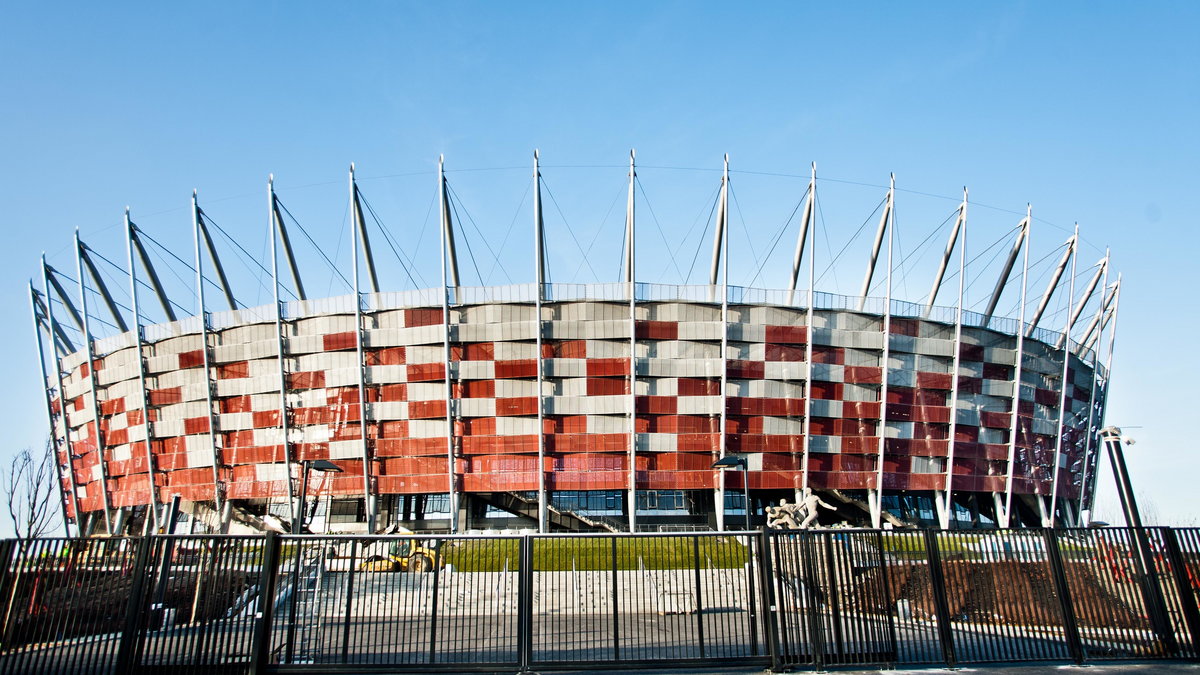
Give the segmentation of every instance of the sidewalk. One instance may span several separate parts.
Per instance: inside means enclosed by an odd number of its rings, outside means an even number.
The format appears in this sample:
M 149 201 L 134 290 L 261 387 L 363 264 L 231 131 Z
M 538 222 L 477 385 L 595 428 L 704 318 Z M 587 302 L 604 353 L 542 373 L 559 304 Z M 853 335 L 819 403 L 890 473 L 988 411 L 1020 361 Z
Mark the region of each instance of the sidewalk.
M 1200 675 L 1200 664 L 1172 662 L 1109 663 L 1080 666 L 1056 664 L 1048 665 L 972 665 L 951 670 L 944 668 L 904 668 L 893 670 L 850 670 L 832 669 L 825 671 L 837 675 L 872 675 L 893 673 L 897 675 L 949 675 L 955 673 L 975 675 L 1123 675 L 1131 673 L 1135 675 Z M 699 675 L 756 674 L 770 672 L 758 668 L 696 669 L 666 669 L 655 671 L 664 675 Z M 618 670 L 556 671 L 544 671 L 555 675 L 629 675 L 630 669 Z M 808 668 L 797 668 L 794 673 L 816 672 Z

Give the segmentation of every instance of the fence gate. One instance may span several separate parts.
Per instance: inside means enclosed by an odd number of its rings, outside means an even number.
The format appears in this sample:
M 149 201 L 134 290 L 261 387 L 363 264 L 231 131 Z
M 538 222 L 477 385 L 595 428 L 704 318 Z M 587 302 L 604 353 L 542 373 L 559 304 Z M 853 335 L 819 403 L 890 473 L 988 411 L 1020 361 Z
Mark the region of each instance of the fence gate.
M 270 620 L 269 651 L 260 658 L 267 672 L 313 672 L 374 670 L 419 672 L 518 669 L 517 585 L 520 573 L 519 538 L 500 536 L 478 537 L 450 536 L 329 536 L 282 536 L 274 572 L 274 601 Z
M 895 623 L 888 587 L 882 540 L 879 532 L 798 532 L 768 531 L 770 566 L 774 573 L 770 590 L 773 609 L 772 618 L 778 637 L 777 658 L 784 665 L 809 665 L 819 668 L 829 665 L 893 665 L 897 651 Z
M 760 539 L 756 533 L 709 533 L 531 536 L 523 541 L 526 575 L 522 626 L 528 626 L 526 649 L 530 665 L 540 667 L 576 667 L 603 664 L 650 667 L 685 664 L 770 664 L 761 624 L 757 556 Z

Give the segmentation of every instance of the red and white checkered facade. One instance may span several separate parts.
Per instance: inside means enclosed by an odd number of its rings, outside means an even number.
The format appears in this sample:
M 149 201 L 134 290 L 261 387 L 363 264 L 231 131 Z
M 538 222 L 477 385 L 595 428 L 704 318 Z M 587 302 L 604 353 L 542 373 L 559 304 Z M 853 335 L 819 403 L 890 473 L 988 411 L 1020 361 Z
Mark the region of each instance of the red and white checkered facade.
M 153 498 L 285 500 L 301 459 L 329 459 L 344 471 L 322 480 L 321 493 L 363 497 L 364 488 L 381 495 L 538 490 L 541 470 L 548 490 L 697 490 L 718 488 L 721 478 L 710 466 L 722 451 L 747 456 L 751 490 L 799 489 L 805 477 L 812 488 L 906 490 L 1050 495 L 1060 432 L 1058 497 L 1079 501 L 1091 400 L 1102 414 L 1103 386 L 1093 393 L 1094 358 L 1072 354 L 1066 384 L 1064 424 L 1059 426 L 1064 351 L 1054 347 L 1059 335 L 1044 332 L 1024 341 L 1021 385 L 1014 399 L 1017 347 L 1016 322 L 999 319 L 989 330 L 966 319 L 958 342 L 954 322 L 921 319 L 921 308 L 894 302 L 886 336 L 881 301 L 875 313 L 851 311 L 843 298 L 819 295 L 812 326 L 806 325 L 807 308 L 780 303 L 730 304 L 725 325 L 720 302 L 693 301 L 695 287 L 663 287 L 632 304 L 585 287 L 556 290 L 537 318 L 533 301 L 514 290 L 507 300 L 451 303 L 447 326 L 436 293 L 370 294 L 362 326 L 364 360 L 359 363 L 352 298 L 287 303 L 283 337 L 286 411 L 281 411 L 278 339 L 273 306 L 212 315 L 206 345 L 198 318 L 146 328 L 143 352 L 148 410 L 144 411 L 133 333 L 97 341 L 93 363 L 82 351 L 61 359 L 65 395 L 52 397 L 57 433 L 70 441 L 60 448 L 60 464 L 72 466 L 77 491 L 69 512 L 146 505 Z M 365 425 L 359 399 L 360 367 L 366 383 L 367 412 Z M 90 398 L 92 370 L 97 390 L 100 438 Z M 1009 442 L 1014 400 L 1018 418 L 1015 446 Z M 726 477 L 727 489 L 742 489 L 740 472 Z M 501 297 L 500 289 L 475 289 L 480 297 Z M 451 424 L 446 415 L 446 377 L 450 382 Z M 280 414 L 286 414 L 290 444 L 285 444 Z M 544 438 L 544 462 L 538 466 L 539 433 Z M 446 363 L 443 341 L 448 330 L 451 355 Z M 804 438 L 806 412 L 811 416 L 809 442 Z M 811 377 L 811 401 L 805 404 L 806 380 Z M 957 375 L 957 411 L 950 408 Z M 635 327 L 632 373 L 630 327 Z M 534 337 L 543 331 L 540 355 Z M 723 449 L 720 421 L 726 412 Z

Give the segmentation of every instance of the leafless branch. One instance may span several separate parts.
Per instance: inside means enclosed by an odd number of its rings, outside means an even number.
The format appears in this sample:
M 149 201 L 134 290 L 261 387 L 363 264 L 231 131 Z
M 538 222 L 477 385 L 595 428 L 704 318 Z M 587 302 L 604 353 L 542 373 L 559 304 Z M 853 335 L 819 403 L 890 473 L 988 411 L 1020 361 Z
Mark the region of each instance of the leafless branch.
M 54 463 L 53 444 L 47 440 L 44 451 L 37 455 L 29 448 L 20 451 L 13 457 L 9 467 L 4 473 L 2 486 L 7 513 L 17 537 L 23 539 L 43 536 L 52 530 L 57 512 L 53 505 L 58 488 Z

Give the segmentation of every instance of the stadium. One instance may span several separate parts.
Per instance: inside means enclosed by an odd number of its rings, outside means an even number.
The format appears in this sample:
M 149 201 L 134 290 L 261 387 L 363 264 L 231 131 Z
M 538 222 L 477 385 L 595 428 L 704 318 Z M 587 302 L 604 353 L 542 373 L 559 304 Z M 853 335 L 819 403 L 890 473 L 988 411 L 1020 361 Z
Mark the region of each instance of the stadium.
M 214 243 L 213 224 L 193 196 L 191 265 L 198 305 L 191 316 L 178 316 L 147 251 L 148 234 L 125 218 L 130 307 L 122 308 L 96 267 L 98 254 L 75 235 L 73 277 L 43 262 L 30 296 L 65 519 L 80 533 L 135 533 L 161 526 L 172 503 L 207 530 L 463 532 L 484 529 L 653 531 L 758 527 L 767 505 L 797 501 L 809 489 L 836 508 L 820 514 L 823 525 L 981 527 L 1079 525 L 1086 521 L 1094 492 L 1120 283 L 1110 283 L 1108 254 L 1090 269 L 1079 263 L 1079 231 L 1054 253 L 1047 286 L 1030 289 L 1029 212 L 1001 248 L 1002 263 L 982 312 L 965 308 L 967 199 L 956 206 L 929 294 L 921 303 L 893 297 L 894 180 L 872 218 L 874 238 L 861 293 L 840 295 L 816 289 L 816 169 L 797 208 L 798 229 L 787 288 L 766 289 L 729 285 L 730 200 L 727 158 L 713 212 L 708 283 L 671 285 L 638 281 L 636 165 L 630 153 L 621 275 L 612 283 L 565 284 L 546 281 L 541 175 L 535 154 L 532 188 L 535 265 L 528 282 L 502 286 L 460 285 L 457 222 L 440 162 L 437 202 L 442 284 L 431 289 L 390 290 L 379 286 L 369 218 L 352 167 L 349 182 L 352 295 L 310 298 L 276 191 L 269 186 L 271 304 L 249 307 L 237 302 Z M 160 304 L 168 321 L 142 325 L 139 294 Z M 1005 290 L 1020 296 L 1016 317 L 995 315 Z M 1060 307 L 1052 327 L 1046 310 L 1057 295 Z M 112 330 L 97 336 L 101 315 Z

